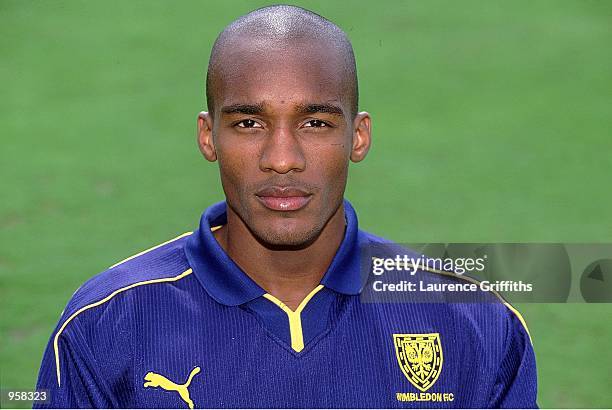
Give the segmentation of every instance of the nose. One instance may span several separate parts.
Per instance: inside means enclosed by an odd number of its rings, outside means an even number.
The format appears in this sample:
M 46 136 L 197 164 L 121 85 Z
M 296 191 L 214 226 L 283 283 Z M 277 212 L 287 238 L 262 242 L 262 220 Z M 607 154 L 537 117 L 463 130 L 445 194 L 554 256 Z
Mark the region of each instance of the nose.
M 302 172 L 305 167 L 305 159 L 300 142 L 297 137 L 289 127 L 277 127 L 269 135 L 264 145 L 262 154 L 259 162 L 261 170 L 265 172 L 272 171 L 281 174 L 285 174 L 291 171 Z

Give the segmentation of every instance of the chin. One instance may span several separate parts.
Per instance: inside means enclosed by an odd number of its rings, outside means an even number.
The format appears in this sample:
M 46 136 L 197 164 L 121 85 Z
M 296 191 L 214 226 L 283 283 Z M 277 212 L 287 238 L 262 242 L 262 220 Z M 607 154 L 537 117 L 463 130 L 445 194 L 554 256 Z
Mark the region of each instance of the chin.
M 304 227 L 300 229 L 296 227 L 279 227 L 277 230 L 269 226 L 264 229 L 259 230 L 255 229 L 253 232 L 260 243 L 269 249 L 282 250 L 296 250 L 306 248 L 318 238 L 322 230 L 318 229 L 314 226 L 308 227 Z

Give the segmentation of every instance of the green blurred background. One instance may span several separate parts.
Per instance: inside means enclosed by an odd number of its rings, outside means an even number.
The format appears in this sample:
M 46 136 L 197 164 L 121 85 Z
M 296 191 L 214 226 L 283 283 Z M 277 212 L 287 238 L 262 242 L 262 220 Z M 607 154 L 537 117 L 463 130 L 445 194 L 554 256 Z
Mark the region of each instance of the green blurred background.
M 353 166 L 347 194 L 358 211 L 362 228 L 401 242 L 537 242 L 612 242 L 612 135 L 612 52 L 612 1 L 451 1 L 420 2 L 313 1 L 293 2 L 325 15 L 345 29 L 353 41 L 358 62 L 362 107 L 374 116 L 374 146 L 367 161 Z M 83 281 L 118 260 L 196 227 L 201 211 L 210 204 L 223 198 L 216 167 L 201 158 L 195 142 L 195 114 L 205 107 L 205 69 L 211 45 L 218 32 L 235 17 L 270 2 L 252 1 L 216 2 L 162 1 L 0 1 L 0 176 L 1 384 L 3 389 L 33 389 L 43 349 L 68 298 Z M 531 328 L 539 369 L 539 404 L 544 407 L 612 407 L 611 373 L 612 304 L 531 304 L 519 306 Z

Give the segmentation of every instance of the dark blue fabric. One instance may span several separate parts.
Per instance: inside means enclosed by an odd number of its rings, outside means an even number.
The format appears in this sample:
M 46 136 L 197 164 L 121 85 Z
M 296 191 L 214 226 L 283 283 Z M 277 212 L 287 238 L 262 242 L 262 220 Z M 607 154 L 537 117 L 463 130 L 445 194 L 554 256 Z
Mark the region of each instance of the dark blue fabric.
M 211 230 L 214 227 L 226 224 L 226 202 L 220 202 L 207 209 L 201 219 L 199 228 L 187 241 L 185 252 L 188 260 L 196 276 L 208 293 L 215 301 L 231 306 L 240 305 L 263 295 L 265 291 L 246 275 L 230 258 L 217 242 Z
M 528 334 L 516 316 L 501 302 L 473 303 L 368 303 L 358 293 L 366 284 L 359 268 L 359 246 L 383 241 L 358 229 L 356 216 L 346 201 L 347 227 L 344 240 L 322 283 L 326 287 L 314 296 L 302 313 L 305 347 L 299 354 L 291 350 L 286 313 L 261 296 L 265 292 L 232 262 L 214 240 L 209 227 L 224 223 L 225 205 L 220 203 L 206 210 L 197 232 L 151 251 L 97 275 L 82 286 L 68 304 L 44 354 L 37 387 L 49 390 L 50 402 L 35 407 L 146 407 L 189 408 L 179 392 L 145 384 L 150 371 L 182 385 L 195 367 L 201 368 L 186 388 L 195 408 L 277 408 L 536 407 L 536 378 L 534 354 Z M 424 394 L 414 387 L 400 369 L 392 335 L 439 333 L 443 360 L 439 378 Z M 53 339 L 63 326 L 58 345 L 61 382 L 58 386 Z M 426 272 L 418 272 L 432 281 L 447 280 Z M 443 395 L 453 401 L 430 401 Z M 402 401 L 408 398 L 426 401 Z

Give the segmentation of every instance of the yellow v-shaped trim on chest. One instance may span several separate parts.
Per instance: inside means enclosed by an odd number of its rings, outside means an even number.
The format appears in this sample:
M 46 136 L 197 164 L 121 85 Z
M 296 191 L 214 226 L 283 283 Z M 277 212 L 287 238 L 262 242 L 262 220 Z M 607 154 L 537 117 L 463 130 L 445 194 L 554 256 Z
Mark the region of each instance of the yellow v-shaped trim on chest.
M 307 304 L 317 292 L 323 289 L 324 285 L 319 285 L 309 293 L 302 301 L 295 311 L 293 311 L 279 299 L 267 293 L 262 296 L 274 303 L 286 313 L 288 317 L 291 340 L 291 346 L 294 351 L 299 352 L 304 349 L 304 342 L 301 321 L 301 313 Z

